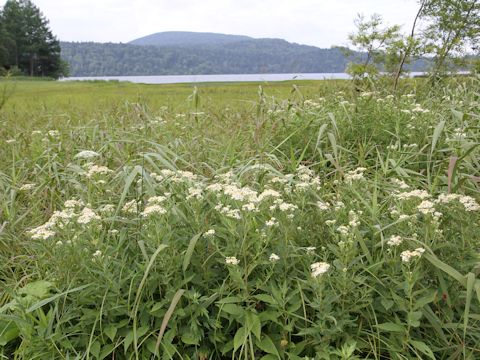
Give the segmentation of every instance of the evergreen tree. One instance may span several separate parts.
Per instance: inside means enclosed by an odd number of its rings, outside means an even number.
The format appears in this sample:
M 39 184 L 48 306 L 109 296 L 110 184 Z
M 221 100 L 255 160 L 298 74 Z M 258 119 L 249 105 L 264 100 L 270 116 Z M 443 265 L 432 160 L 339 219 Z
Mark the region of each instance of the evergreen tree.
M 48 26 L 48 21 L 37 7 L 29 0 L 8 0 L 5 4 L 1 13 L 0 20 L 0 34 L 4 31 L 5 37 L 2 36 L 0 42 L 0 64 L 7 68 L 15 66 L 21 70 L 22 72 L 31 76 L 48 76 L 57 78 L 63 75 L 66 68 L 60 57 L 60 43 L 52 33 Z

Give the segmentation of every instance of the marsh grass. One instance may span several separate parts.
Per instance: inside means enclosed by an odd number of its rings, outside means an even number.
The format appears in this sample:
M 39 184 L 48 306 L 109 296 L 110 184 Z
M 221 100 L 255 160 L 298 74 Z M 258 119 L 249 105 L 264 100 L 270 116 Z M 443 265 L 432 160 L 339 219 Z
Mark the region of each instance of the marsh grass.
M 390 94 L 380 88 L 356 93 L 346 81 L 267 84 L 228 84 L 151 86 L 117 83 L 20 83 L 0 113 L 1 128 L 0 167 L 0 353 L 3 358 L 148 359 L 229 359 L 474 359 L 480 357 L 479 202 L 479 79 L 456 79 L 433 90 L 420 81 L 404 81 L 398 94 Z

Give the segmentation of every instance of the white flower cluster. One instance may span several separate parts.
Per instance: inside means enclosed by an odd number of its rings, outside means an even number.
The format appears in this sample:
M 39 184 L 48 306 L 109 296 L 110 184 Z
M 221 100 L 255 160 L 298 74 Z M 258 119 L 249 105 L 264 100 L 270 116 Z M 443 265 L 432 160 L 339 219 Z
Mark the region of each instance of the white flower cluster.
M 419 211 L 421 213 L 425 215 L 429 214 L 433 214 L 435 212 L 434 203 L 428 200 L 423 200 L 417 207 L 417 208 Z
M 419 104 L 415 104 L 415 107 L 412 109 L 410 110 L 414 113 L 429 113 L 430 111 L 430 110 L 422 108 L 423 107 Z
M 393 178 L 392 177 L 391 182 L 395 185 L 399 188 L 399 189 L 404 190 L 408 189 L 409 187 L 404 181 L 399 179 Z
M 88 150 L 85 150 L 81 151 L 74 156 L 75 159 L 89 159 L 94 158 L 100 156 L 100 154 L 94 151 Z
M 126 204 L 122 207 L 122 211 L 126 213 L 132 214 L 136 214 L 138 211 L 138 203 L 136 199 L 135 199 L 125 203 Z
M 29 191 L 34 189 L 36 185 L 37 184 L 31 183 L 25 183 L 27 184 L 23 184 L 19 189 L 21 191 Z
M 351 184 L 355 181 L 358 181 L 364 179 L 364 173 L 366 170 L 367 169 L 363 167 L 359 167 L 354 170 L 349 171 L 344 175 L 344 179 L 347 184 Z
M 225 206 L 221 204 L 217 204 L 219 205 L 215 206 L 215 210 L 225 215 L 230 218 L 237 219 L 237 220 L 241 219 L 241 217 L 240 210 L 236 209 L 232 209 L 230 205 L 227 205 Z
M 204 233 L 203 236 L 203 237 L 208 238 L 210 238 L 214 236 L 216 232 L 215 229 L 210 229 Z
M 424 248 L 418 248 L 413 251 L 407 250 L 402 252 L 400 255 L 402 262 L 407 263 L 408 263 L 414 258 L 419 257 L 417 258 L 421 257 L 425 250 Z
M 329 270 L 330 266 L 331 265 L 325 262 L 317 262 L 312 264 L 311 265 L 311 274 L 313 278 L 316 278 L 324 274 Z
M 198 176 L 189 171 L 183 171 L 179 170 L 175 171 L 168 169 L 162 169 L 159 174 L 153 172 L 149 174 L 151 178 L 158 182 L 161 182 L 168 179 L 170 181 L 176 183 L 195 183 L 199 181 Z
M 295 190 L 300 192 L 312 188 L 319 191 L 321 182 L 319 177 L 315 175 L 314 171 L 303 165 L 300 165 L 297 170 L 295 175 L 299 181 L 294 184 Z M 293 176 L 290 174 L 286 174 L 287 179 Z M 290 192 L 287 189 L 286 192 Z
M 46 240 L 56 235 L 55 228 L 62 229 L 74 219 L 76 218 L 76 222 L 81 225 L 83 225 L 102 219 L 90 207 L 86 206 L 78 214 L 75 209 L 81 207 L 85 204 L 80 200 L 71 199 L 73 200 L 68 200 L 64 203 L 65 209 L 61 211 L 55 211 L 51 216 L 47 222 L 29 231 L 29 233 L 32 239 L 41 239 Z
M 280 225 L 279 224 L 275 217 L 273 217 L 264 224 L 268 227 L 272 227 Z
M 430 195 L 425 190 L 421 190 L 417 189 L 409 192 L 402 192 L 394 195 L 397 199 L 404 200 L 406 200 L 416 198 L 424 200 L 425 199 L 430 198 Z
M 91 178 L 96 175 L 106 175 L 113 172 L 114 171 L 105 166 L 101 166 L 91 163 L 86 164 L 87 170 L 85 171 L 85 175 L 87 178 Z
M 330 209 L 330 204 L 328 202 L 318 201 L 317 202 L 317 206 L 321 211 L 325 211 Z
M 464 207 L 466 211 L 478 211 L 480 210 L 480 206 L 473 197 L 457 194 L 440 194 L 437 199 L 436 202 L 445 204 L 449 203 L 453 201 L 459 201 Z
M 269 258 L 269 261 L 272 262 L 276 262 L 280 260 L 280 258 L 277 254 L 273 253 L 272 253 Z
M 225 259 L 225 263 L 228 265 L 233 265 L 235 266 L 239 264 L 241 262 L 235 257 L 226 257 Z
M 396 235 L 392 235 L 387 242 L 387 245 L 391 246 L 395 246 L 395 247 L 400 245 L 403 241 L 403 240 L 400 236 Z
M 142 212 L 141 215 L 143 217 L 148 217 L 154 215 L 162 215 L 166 213 L 167 213 L 167 211 L 161 204 L 166 200 L 166 196 L 153 196 L 148 199 L 145 208 Z
M 77 220 L 77 223 L 82 224 L 87 224 L 93 221 L 102 219 L 93 211 L 93 210 L 87 207 L 85 207 L 80 214 Z

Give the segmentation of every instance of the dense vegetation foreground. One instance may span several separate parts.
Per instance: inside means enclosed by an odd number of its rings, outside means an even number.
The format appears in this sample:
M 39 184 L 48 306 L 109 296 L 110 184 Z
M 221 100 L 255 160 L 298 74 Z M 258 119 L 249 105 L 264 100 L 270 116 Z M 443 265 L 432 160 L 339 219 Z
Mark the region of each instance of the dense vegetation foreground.
M 471 77 L 430 87 L 424 81 L 406 81 L 397 95 L 381 89 L 356 92 L 351 82 L 301 82 L 270 85 L 248 84 L 202 85 L 195 91 L 191 85 L 142 85 L 109 83 L 0 82 L 0 96 L 11 96 L 0 111 L 0 358 L 5 359 L 262 359 L 480 359 L 480 151 L 480 79 Z

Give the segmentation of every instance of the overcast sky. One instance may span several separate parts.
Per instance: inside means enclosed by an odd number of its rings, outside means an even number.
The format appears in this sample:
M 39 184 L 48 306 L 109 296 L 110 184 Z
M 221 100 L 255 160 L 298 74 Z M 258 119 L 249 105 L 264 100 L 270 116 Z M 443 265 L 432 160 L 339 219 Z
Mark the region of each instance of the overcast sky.
M 354 30 L 353 20 L 359 12 L 368 15 L 376 12 L 382 15 L 387 23 L 404 25 L 404 31 L 411 25 L 418 7 L 416 0 L 32 0 L 50 21 L 50 27 L 60 40 L 68 41 L 128 42 L 136 38 L 162 31 L 196 31 L 248 35 L 254 37 L 267 37 L 282 38 L 291 42 L 326 47 L 334 45 L 347 45 L 347 35 Z M 0 0 L 0 5 L 4 4 L 6 0 Z

